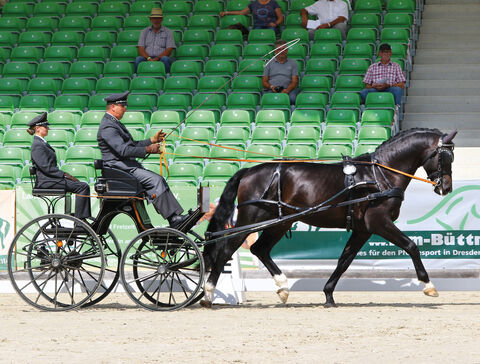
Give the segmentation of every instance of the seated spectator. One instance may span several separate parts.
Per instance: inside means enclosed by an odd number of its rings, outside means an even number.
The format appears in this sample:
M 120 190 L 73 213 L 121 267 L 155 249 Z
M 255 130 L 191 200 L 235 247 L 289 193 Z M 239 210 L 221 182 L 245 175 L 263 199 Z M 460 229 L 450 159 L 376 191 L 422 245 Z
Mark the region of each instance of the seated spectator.
M 278 36 L 280 32 L 279 26 L 283 21 L 283 15 L 281 9 L 278 4 L 275 0 L 256 0 L 251 2 L 250 2 L 248 6 L 244 9 L 240 11 L 230 11 L 220 12 L 220 16 L 222 17 L 226 15 L 242 15 L 253 14 L 254 29 L 271 29 L 275 31 Z
M 295 104 L 296 97 L 299 91 L 300 90 L 296 88 L 298 83 L 298 65 L 296 61 L 287 58 L 288 48 L 285 47 L 286 41 L 280 39 L 275 42 L 275 54 L 274 59 L 269 62 L 265 67 L 262 79 L 262 84 L 268 91 L 266 92 L 285 93 L 289 94 L 290 102 L 291 104 Z
M 396 105 L 401 105 L 402 94 L 406 79 L 399 64 L 391 61 L 392 51 L 389 44 L 383 43 L 385 44 L 380 45 L 379 50 L 380 61 L 372 64 L 368 69 L 363 80 L 367 87 L 361 91 L 361 96 L 364 103 L 369 92 L 391 92 L 394 96 Z
M 348 5 L 342 0 L 320 0 L 305 8 L 300 10 L 300 14 L 302 19 L 302 26 L 308 30 L 310 40 L 314 40 L 314 34 L 317 29 L 325 29 L 332 28 L 337 29 L 341 32 L 343 41 L 346 39 L 348 14 Z M 318 18 L 316 26 L 317 27 L 311 28 L 311 25 L 307 26 L 308 21 L 308 15 L 312 15 Z
M 147 61 L 160 61 L 164 63 L 166 72 L 169 73 L 171 64 L 173 63 L 173 59 L 170 56 L 173 50 L 176 46 L 172 31 L 166 27 L 162 27 L 163 15 L 161 8 L 153 8 L 151 11 L 150 20 L 152 25 L 142 30 L 139 38 L 138 47 L 138 56 L 135 61 L 135 72 L 137 69 L 140 62 Z

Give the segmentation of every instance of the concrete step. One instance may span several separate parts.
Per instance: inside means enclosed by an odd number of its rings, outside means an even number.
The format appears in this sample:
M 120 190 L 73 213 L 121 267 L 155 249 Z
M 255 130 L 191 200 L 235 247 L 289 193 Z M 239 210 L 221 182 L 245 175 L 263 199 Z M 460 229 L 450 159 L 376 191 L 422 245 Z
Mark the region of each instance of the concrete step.
M 463 4 L 459 5 L 450 3 L 451 4 L 440 4 L 430 5 L 428 4 L 424 6 L 423 18 L 427 20 L 436 18 L 441 19 L 472 19 L 479 15 L 480 15 L 480 3 L 468 4 Z
M 411 80 L 475 80 L 480 79 L 480 65 L 470 64 L 466 65 L 462 64 L 447 65 L 437 64 L 424 65 L 420 64 L 414 64 L 413 70 L 410 75 Z
M 462 51 L 461 56 L 460 56 L 458 51 L 453 51 L 449 50 L 444 53 L 440 50 L 431 48 L 432 49 L 424 49 L 418 50 L 414 58 L 414 65 L 429 64 L 469 64 L 473 65 L 477 64 L 480 59 L 480 50 L 473 50 L 467 53 Z
M 472 129 L 458 128 L 458 133 L 454 140 L 456 149 L 458 147 L 478 147 L 479 143 L 480 133 L 480 129 Z M 404 120 L 402 123 L 402 129 L 404 130 L 416 127 L 432 128 L 436 128 L 444 132 L 448 132 L 455 128 L 451 123 L 448 125 L 418 122 L 419 123 L 411 123 Z
M 461 104 L 450 103 L 438 104 L 433 103 L 419 104 L 409 103 L 407 99 L 407 103 L 405 105 L 405 113 L 441 113 L 464 112 L 475 112 L 480 113 L 480 105 L 470 104 L 469 105 Z
M 430 6 L 435 5 L 447 5 L 452 4 L 452 1 L 450 0 L 429 0 L 425 2 Z M 460 1 L 455 1 L 455 4 L 459 5 L 476 4 L 480 5 L 480 0 L 462 0 Z
M 456 20 L 432 19 L 424 19 L 421 26 L 420 30 L 421 34 L 446 34 L 457 33 L 455 34 L 464 33 L 471 33 L 480 31 L 480 22 L 476 21 L 465 21 L 464 19 Z
M 412 80 L 408 89 L 408 96 L 459 96 L 476 95 L 480 96 L 480 80 L 466 80 L 462 81 L 450 80 Z
M 461 33 L 463 34 L 455 33 L 444 34 L 432 33 L 420 33 L 419 38 L 416 44 L 420 46 L 423 42 L 450 42 L 455 41 L 460 44 L 459 39 L 468 41 L 474 44 L 480 43 L 480 41 L 478 38 L 478 33 L 472 32 L 470 33 Z M 467 49 L 478 49 L 478 47 L 473 47 L 471 46 Z M 464 46 L 469 46 L 469 44 L 464 44 Z M 451 48 L 449 47 L 442 47 L 445 48 Z M 421 49 L 419 46 L 417 49 Z
M 433 124 L 443 128 L 450 128 L 455 127 L 469 129 L 480 129 L 480 118 L 478 113 L 463 113 L 459 112 L 460 113 L 405 113 L 402 125 L 409 124 L 412 128 L 416 125 L 426 127 Z

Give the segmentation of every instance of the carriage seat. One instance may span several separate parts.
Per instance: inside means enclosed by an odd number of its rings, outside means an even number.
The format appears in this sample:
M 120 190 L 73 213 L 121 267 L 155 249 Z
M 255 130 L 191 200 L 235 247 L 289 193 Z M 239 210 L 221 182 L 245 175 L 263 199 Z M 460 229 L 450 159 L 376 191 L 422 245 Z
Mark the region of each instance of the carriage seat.
M 43 196 L 45 197 L 50 196 L 54 196 L 63 197 L 68 194 L 64 188 L 38 188 L 36 185 L 36 167 L 30 165 L 29 169 L 30 177 L 32 185 L 32 195 L 36 197 L 40 197 Z
M 133 176 L 122 170 L 104 166 L 102 160 L 95 160 L 94 165 L 96 170 L 101 170 L 101 177 L 98 177 L 95 184 L 95 190 L 99 195 L 106 196 L 140 196 L 144 194 L 144 189 L 138 180 Z

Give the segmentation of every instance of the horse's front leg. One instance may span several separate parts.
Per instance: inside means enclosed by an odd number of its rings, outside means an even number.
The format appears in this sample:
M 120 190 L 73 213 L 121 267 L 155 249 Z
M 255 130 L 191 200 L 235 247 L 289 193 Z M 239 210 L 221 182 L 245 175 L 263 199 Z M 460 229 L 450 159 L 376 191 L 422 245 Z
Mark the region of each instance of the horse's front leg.
M 348 268 L 356 256 L 359 251 L 372 234 L 363 232 L 358 232 L 354 230 L 347 243 L 338 261 L 336 268 L 325 285 L 324 290 L 325 295 L 326 299 L 325 307 L 335 307 L 336 305 L 333 296 L 333 292 L 339 280 L 342 275 Z
M 421 259 L 419 250 L 416 244 L 394 225 L 392 221 L 387 220 L 382 224 L 384 229 L 375 232 L 375 234 L 379 235 L 407 252 L 411 258 L 415 268 L 418 280 L 425 284 L 423 291 L 425 295 L 433 297 L 438 297 L 438 292 L 435 287 L 430 281 L 428 274 L 425 269 Z

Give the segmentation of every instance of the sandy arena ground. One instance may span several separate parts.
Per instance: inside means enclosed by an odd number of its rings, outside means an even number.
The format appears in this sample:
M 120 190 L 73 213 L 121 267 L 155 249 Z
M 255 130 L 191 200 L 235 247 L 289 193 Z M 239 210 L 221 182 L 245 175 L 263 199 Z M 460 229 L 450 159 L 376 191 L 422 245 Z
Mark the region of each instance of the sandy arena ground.
M 321 304 L 324 300 L 322 292 L 292 292 L 287 305 L 279 304 L 275 294 L 268 292 L 247 292 L 247 302 L 240 306 L 217 306 L 210 310 L 195 306 L 170 313 L 150 312 L 136 307 L 125 294 L 111 294 L 105 302 L 84 310 L 57 313 L 41 312 L 25 304 L 16 294 L 0 294 L 0 362 L 7 363 L 262 363 L 480 363 L 480 292 L 440 292 L 440 298 L 426 297 L 420 292 L 337 292 L 335 297 L 340 307 L 326 310 Z

